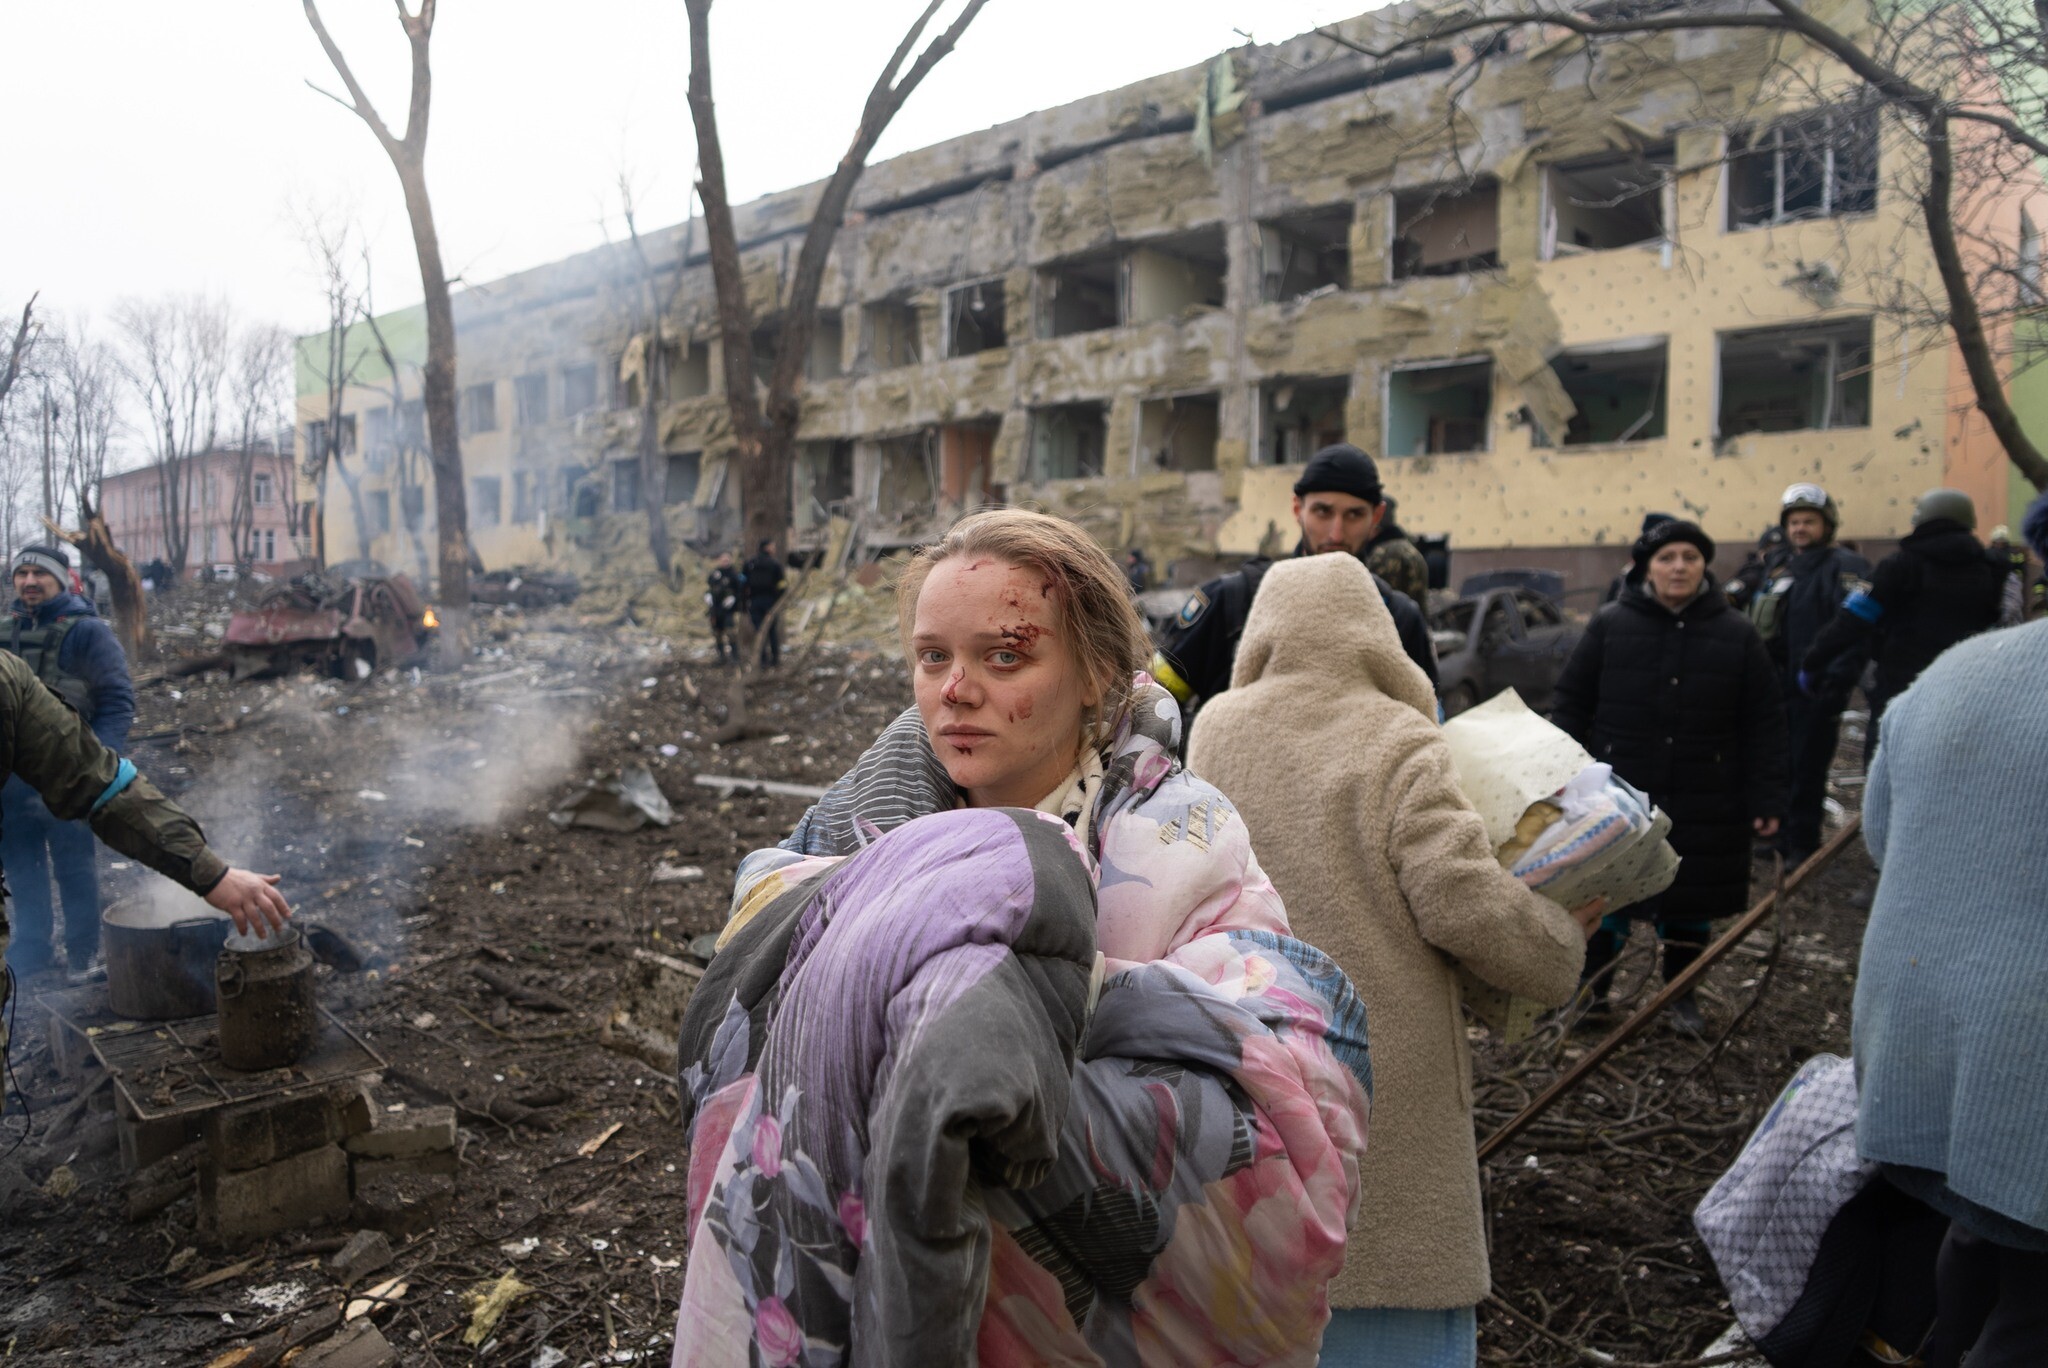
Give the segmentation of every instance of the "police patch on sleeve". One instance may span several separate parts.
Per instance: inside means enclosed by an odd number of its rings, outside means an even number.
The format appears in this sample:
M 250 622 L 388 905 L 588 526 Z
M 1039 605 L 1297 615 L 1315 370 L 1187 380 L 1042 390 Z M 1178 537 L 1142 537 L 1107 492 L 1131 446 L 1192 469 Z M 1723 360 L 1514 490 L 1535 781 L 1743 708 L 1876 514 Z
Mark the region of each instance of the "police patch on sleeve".
M 1196 589 L 1180 609 L 1177 619 L 1178 625 L 1182 628 L 1191 627 L 1207 609 L 1210 601 L 1201 589 Z

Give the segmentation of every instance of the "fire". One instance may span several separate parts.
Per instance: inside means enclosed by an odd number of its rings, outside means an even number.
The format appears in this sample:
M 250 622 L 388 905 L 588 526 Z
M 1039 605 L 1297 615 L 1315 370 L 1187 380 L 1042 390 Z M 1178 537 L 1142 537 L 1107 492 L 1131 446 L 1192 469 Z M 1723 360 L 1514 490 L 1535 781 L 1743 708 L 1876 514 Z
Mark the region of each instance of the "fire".
M 440 620 L 433 607 L 429 606 L 424 609 L 422 624 L 423 628 L 437 628 L 440 624 Z

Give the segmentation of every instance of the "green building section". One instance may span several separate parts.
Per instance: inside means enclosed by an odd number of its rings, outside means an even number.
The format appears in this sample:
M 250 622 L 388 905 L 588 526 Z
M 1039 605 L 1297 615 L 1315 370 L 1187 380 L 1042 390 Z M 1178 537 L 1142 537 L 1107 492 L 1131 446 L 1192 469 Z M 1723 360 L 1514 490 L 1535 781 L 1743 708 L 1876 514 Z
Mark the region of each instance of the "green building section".
M 348 327 L 341 336 L 345 384 L 375 385 L 387 382 L 391 376 L 378 343 L 378 333 L 401 369 L 416 369 L 424 364 L 427 348 L 426 318 L 423 305 L 415 305 L 376 317 L 374 331 L 369 321 L 360 321 Z M 295 345 L 296 397 L 325 399 L 331 334 L 325 332 L 298 338 Z
M 2012 405 L 2025 431 L 2039 447 L 2048 448 L 2048 309 L 2038 309 L 2014 321 L 2014 358 L 2009 389 Z M 2009 471 L 2007 506 L 1998 518 L 1981 521 L 1988 523 L 2003 522 L 2012 528 L 2016 537 L 2025 510 L 2038 493 L 2014 467 Z

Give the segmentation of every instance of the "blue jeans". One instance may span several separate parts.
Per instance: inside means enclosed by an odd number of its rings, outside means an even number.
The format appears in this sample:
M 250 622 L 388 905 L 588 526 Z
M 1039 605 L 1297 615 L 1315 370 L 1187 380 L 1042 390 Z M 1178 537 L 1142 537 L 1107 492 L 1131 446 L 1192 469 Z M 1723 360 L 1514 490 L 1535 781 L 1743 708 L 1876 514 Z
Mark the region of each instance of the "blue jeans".
M 1324 1333 L 1319 1360 L 1320 1368 L 1476 1368 L 1476 1307 L 1441 1310 L 1416 1310 L 1392 1308 L 1335 1309 Z
M 100 943 L 100 902 L 95 838 L 84 821 L 64 822 L 53 816 L 33 789 L 18 777 L 9 777 L 0 793 L 0 866 L 9 888 L 12 937 L 6 959 L 20 976 L 36 972 L 51 963 L 56 901 L 52 898 L 52 874 L 64 914 L 66 957 L 74 970 L 89 964 Z

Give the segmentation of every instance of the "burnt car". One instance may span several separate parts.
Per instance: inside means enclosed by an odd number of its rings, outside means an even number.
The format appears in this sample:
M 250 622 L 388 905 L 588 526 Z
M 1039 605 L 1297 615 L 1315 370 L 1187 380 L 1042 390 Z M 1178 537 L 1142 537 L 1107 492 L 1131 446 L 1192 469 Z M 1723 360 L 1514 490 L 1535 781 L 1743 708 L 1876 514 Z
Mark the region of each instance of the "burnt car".
M 1432 611 L 1430 621 L 1439 660 L 1439 694 L 1446 716 L 1456 715 L 1511 687 L 1536 711 L 1546 711 L 1557 679 L 1584 631 L 1566 618 L 1560 606 L 1563 588 L 1561 577 L 1548 572 L 1506 571 L 1467 579 L 1457 600 Z
M 332 571 L 305 574 L 267 592 L 253 609 L 232 614 L 225 636 L 226 658 L 236 680 L 282 674 L 307 667 L 338 678 L 363 679 L 378 669 L 415 660 L 425 650 L 436 622 L 405 575 L 364 575 L 341 579 Z

